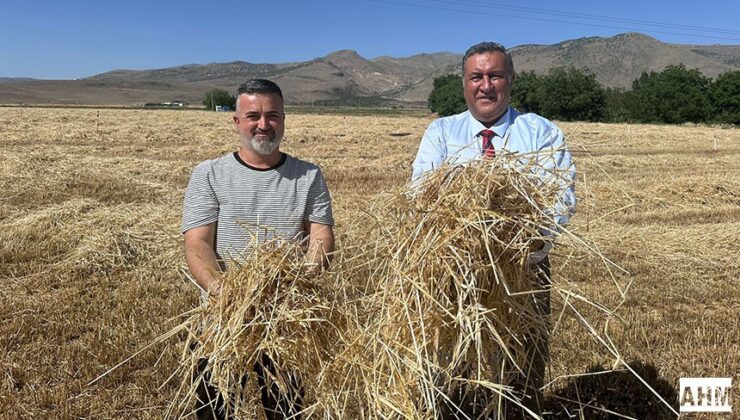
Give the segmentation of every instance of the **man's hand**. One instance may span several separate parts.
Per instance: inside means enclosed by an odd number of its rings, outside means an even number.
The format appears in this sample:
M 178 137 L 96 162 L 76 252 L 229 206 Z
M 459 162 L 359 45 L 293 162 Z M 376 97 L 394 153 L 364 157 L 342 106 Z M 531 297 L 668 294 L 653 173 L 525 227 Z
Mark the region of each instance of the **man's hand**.
M 531 241 L 529 246 L 530 252 L 535 252 L 539 251 L 543 249 L 545 245 L 544 241 L 539 239 L 535 239 Z
M 220 295 L 221 290 L 221 286 L 220 282 L 216 280 L 216 281 L 212 282 L 207 291 L 210 297 L 211 296 L 216 297 Z
M 334 238 L 332 226 L 322 224 L 304 220 L 304 228 L 309 237 L 309 244 L 308 251 L 306 255 L 307 264 L 311 264 L 316 274 L 323 269 L 328 268 L 330 262 L 334 251 Z
M 313 262 L 306 258 L 302 263 L 301 270 L 306 273 L 310 277 L 314 277 L 320 274 L 322 270 L 322 266 L 317 263 Z

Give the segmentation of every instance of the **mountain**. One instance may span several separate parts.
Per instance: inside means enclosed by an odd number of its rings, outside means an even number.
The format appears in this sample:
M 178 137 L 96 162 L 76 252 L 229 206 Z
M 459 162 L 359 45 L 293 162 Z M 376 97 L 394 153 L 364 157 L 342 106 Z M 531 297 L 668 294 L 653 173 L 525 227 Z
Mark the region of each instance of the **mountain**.
M 662 71 L 667 65 L 683 63 L 687 68 L 698 69 L 707 76 L 714 77 L 729 70 L 740 70 L 740 46 L 710 46 L 702 47 L 664 43 L 649 36 L 632 32 L 607 38 L 593 37 L 565 41 L 554 45 L 523 45 L 511 49 L 516 71 L 533 71 L 537 73 L 546 73 L 547 69 L 560 66 L 571 65 L 577 68 L 585 68 L 595 73 L 599 82 L 604 86 L 630 88 L 632 82 L 644 71 Z
M 0 84 L 7 83 L 13 83 L 23 81 L 32 81 L 37 79 L 29 78 L 16 78 L 4 77 L 0 77 Z
M 199 106 L 205 92 L 215 87 L 234 92 L 242 81 L 256 77 L 272 79 L 280 85 L 289 104 L 381 105 L 402 104 L 423 106 L 431 90 L 434 78 L 446 74 L 460 72 L 462 54 L 444 52 L 400 58 L 383 56 L 368 60 L 352 50 L 342 50 L 308 61 L 276 64 L 236 61 L 228 63 L 193 64 L 153 70 L 115 70 L 75 81 L 30 80 L 0 78 L 0 103 L 115 105 L 140 105 L 147 102 L 185 101 Z M 592 71 L 602 85 L 627 88 L 644 71 L 662 71 L 667 65 L 682 63 L 712 77 L 731 70 L 740 70 L 740 45 L 694 45 L 668 44 L 640 33 L 627 33 L 609 37 L 589 37 L 565 41 L 552 45 L 523 45 L 511 48 L 516 70 L 543 74 L 553 67 L 569 65 Z
M 206 85 L 235 91 L 240 81 L 252 78 L 269 78 L 280 85 L 288 103 L 312 103 L 317 102 L 354 104 L 358 98 L 373 99 L 376 104 L 399 99 L 400 94 L 414 85 L 426 76 L 444 74 L 438 71 L 460 61 L 461 55 L 449 53 L 421 54 L 405 58 L 381 57 L 368 61 L 353 50 L 341 50 L 309 61 L 284 64 L 254 64 L 240 61 L 225 64 L 191 65 L 162 69 L 139 71 L 117 70 L 90 77 L 84 80 L 118 86 L 130 83 L 150 82 L 169 86 L 176 85 L 184 87 L 186 91 L 196 93 L 195 99 L 185 94 L 180 96 L 200 102 L 203 92 L 209 89 Z M 411 100 L 426 101 L 432 85 L 421 97 Z
M 710 45 L 706 46 L 688 46 L 693 52 L 724 63 L 736 67 L 740 67 L 740 45 Z

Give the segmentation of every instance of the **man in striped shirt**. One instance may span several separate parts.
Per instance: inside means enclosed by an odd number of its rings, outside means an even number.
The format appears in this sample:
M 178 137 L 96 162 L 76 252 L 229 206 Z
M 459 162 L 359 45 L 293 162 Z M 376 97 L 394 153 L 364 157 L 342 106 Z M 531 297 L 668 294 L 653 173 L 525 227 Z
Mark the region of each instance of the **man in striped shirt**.
M 315 165 L 298 159 L 280 151 L 279 146 L 284 134 L 284 113 L 282 92 L 274 82 L 262 79 L 253 79 L 241 85 L 238 90 L 234 122 L 240 141 L 239 151 L 199 164 L 193 171 L 185 196 L 181 231 L 184 235 L 186 260 L 194 278 L 207 295 L 217 295 L 220 289 L 219 274 L 231 260 L 239 260 L 249 254 L 249 245 L 255 235 L 262 242 L 276 237 L 292 240 L 308 240 L 308 260 L 320 267 L 327 265 L 334 249 L 333 218 L 329 191 L 320 169 Z M 263 401 L 268 418 L 280 418 L 295 415 L 296 403 L 300 412 L 300 401 L 286 401 L 285 396 L 266 395 L 267 391 L 263 389 Z M 215 389 L 207 384 L 207 377 L 198 393 L 203 407 L 196 412 L 199 418 L 221 418 L 223 414 L 222 400 L 214 401 Z M 264 376 L 263 367 L 257 366 L 258 376 Z

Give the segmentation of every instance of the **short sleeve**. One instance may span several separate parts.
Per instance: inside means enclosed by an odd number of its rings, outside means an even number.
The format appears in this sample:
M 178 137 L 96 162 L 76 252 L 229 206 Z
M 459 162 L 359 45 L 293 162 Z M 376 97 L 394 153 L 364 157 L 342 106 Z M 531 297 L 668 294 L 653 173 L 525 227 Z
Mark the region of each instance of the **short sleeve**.
M 212 165 L 210 161 L 206 161 L 197 166 L 193 171 L 186 191 L 183 206 L 183 215 L 182 219 L 181 232 L 184 233 L 191 229 L 207 225 L 217 221 L 219 214 L 219 203 L 213 187 L 213 178 Z
M 333 215 L 329 190 L 321 170 L 317 168 L 316 174 L 309 188 L 304 218 L 311 222 L 332 226 L 334 225 Z

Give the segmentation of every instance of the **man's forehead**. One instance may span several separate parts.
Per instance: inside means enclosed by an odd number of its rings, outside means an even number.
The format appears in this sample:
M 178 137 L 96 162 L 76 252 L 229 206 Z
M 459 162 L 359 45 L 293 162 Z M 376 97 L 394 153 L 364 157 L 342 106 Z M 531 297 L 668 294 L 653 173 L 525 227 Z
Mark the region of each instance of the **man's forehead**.
M 241 93 L 238 99 L 240 105 L 245 109 L 260 109 L 265 111 L 270 110 L 274 110 L 283 111 L 283 102 L 279 95 L 272 93 Z
M 471 55 L 465 62 L 465 69 L 466 73 L 476 71 L 487 71 L 506 70 L 506 57 L 504 53 L 496 51 L 484 52 Z

